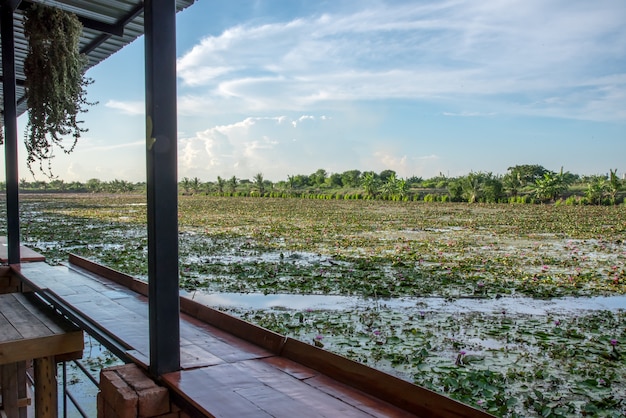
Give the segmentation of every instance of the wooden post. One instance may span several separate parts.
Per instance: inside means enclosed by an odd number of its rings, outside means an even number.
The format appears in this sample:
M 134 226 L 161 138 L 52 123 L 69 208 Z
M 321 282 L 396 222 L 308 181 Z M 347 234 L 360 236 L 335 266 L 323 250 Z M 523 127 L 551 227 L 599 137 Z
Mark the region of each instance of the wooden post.
M 27 407 L 26 409 L 28 395 L 27 390 L 26 363 L 25 361 L 21 361 L 17 363 L 17 391 L 19 414 L 19 418 L 27 418 Z
M 19 416 L 17 399 L 18 400 L 17 363 L 11 363 L 0 366 L 1 370 L 2 381 L 0 383 L 2 390 L 2 395 L 3 407 L 6 414 L 11 417 L 15 417 Z
M 47 357 L 39 358 L 34 360 L 35 388 L 35 410 L 37 418 L 56 418 L 58 409 L 57 390 L 56 363 L 53 355 Z

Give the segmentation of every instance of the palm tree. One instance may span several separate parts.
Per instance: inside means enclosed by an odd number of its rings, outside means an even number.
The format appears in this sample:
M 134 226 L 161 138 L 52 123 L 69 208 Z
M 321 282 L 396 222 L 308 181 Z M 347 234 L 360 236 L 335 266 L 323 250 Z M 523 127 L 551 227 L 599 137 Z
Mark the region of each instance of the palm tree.
M 254 176 L 253 180 L 256 187 L 261 197 L 262 196 L 263 196 L 265 192 L 264 180 L 263 175 L 262 173 L 258 173 Z
M 191 182 L 189 178 L 185 177 L 183 177 L 182 181 L 181 179 L 181 184 L 184 193 L 188 193 L 190 188 Z
M 293 175 L 288 175 L 288 186 L 290 191 L 294 189 L 296 186 L 296 177 Z
M 525 185 L 521 178 L 521 175 L 518 173 L 514 173 L 510 172 L 505 175 L 502 180 L 503 186 L 509 196 L 516 197 L 520 193 L 522 189 Z
M 198 177 L 194 177 L 191 182 L 191 188 L 193 192 L 193 194 L 197 194 L 199 192 L 201 183 L 200 179 Z
M 238 178 L 237 180 L 236 176 L 233 176 L 229 179 L 228 184 L 229 190 L 231 193 L 235 193 L 238 182 Z
M 219 195 L 223 195 L 225 183 L 226 183 L 224 179 L 219 176 L 217 176 L 217 187 Z
M 474 203 L 478 201 L 481 196 L 482 186 L 483 180 L 480 173 L 471 172 L 461 180 L 462 194 L 468 203 Z

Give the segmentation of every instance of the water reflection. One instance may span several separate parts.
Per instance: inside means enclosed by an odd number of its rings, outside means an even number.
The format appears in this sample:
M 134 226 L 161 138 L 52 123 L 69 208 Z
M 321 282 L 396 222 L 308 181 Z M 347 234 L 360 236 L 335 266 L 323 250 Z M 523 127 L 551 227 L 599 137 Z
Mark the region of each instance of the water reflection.
M 198 290 L 193 292 L 181 292 L 182 295 L 205 305 L 216 308 L 261 309 L 275 309 L 280 308 L 298 310 L 335 310 L 364 309 L 378 307 L 404 309 L 418 308 L 425 311 L 452 312 L 503 312 L 513 314 L 528 314 L 539 315 L 557 312 L 578 312 L 588 310 L 609 310 L 613 311 L 626 308 L 626 295 L 614 296 L 582 297 L 571 297 L 543 300 L 521 297 L 505 297 L 498 299 L 484 299 L 472 298 L 450 299 L 431 297 L 408 297 L 385 299 L 366 298 L 349 296 L 276 294 L 249 293 L 245 294 L 235 293 L 211 293 Z

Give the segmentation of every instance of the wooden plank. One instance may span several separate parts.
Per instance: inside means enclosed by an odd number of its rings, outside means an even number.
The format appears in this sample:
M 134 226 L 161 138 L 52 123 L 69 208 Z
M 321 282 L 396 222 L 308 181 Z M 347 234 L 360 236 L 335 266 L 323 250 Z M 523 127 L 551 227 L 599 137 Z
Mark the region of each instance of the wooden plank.
M 262 360 L 251 360 L 234 364 L 241 374 L 248 374 L 259 380 L 263 385 L 283 395 L 282 400 L 284 404 L 276 405 L 272 407 L 264 402 L 258 405 L 272 414 L 277 413 L 282 409 L 295 411 L 299 410 L 312 416 L 322 416 L 361 417 L 370 415 L 348 403 L 342 398 L 334 397 L 291 376 L 276 368 L 271 364 Z M 292 416 L 291 413 L 284 416 Z
M 263 348 L 223 331 L 194 320 L 193 324 L 186 321 L 181 322 L 181 338 L 187 343 L 195 344 L 212 355 L 216 356 L 226 362 L 233 362 L 243 360 L 268 357 L 273 355 L 273 353 Z
M 268 363 L 286 373 L 296 378 L 301 380 L 310 378 L 318 375 L 319 372 L 288 359 L 284 357 L 274 356 L 262 360 Z
M 267 413 L 235 391 L 256 386 L 260 383 L 249 376 L 240 373 L 230 364 L 222 364 L 210 367 L 169 373 L 162 376 L 162 382 L 173 391 L 187 403 L 195 408 L 206 416 L 213 417 L 232 417 L 253 418 L 272 417 Z
M 180 346 L 181 368 L 186 369 L 211 366 L 223 363 L 225 361 L 203 348 L 194 344 L 186 344 Z
M 90 261 L 74 254 L 69 254 L 69 263 L 71 264 L 95 274 L 106 278 L 120 284 L 125 287 L 143 295 L 143 296 L 147 296 L 148 292 L 148 284 L 116 270 L 107 267 Z
M 8 341 L 18 340 L 22 338 L 21 334 L 14 328 L 10 321 L 6 318 L 2 312 L 0 312 L 0 344 Z M 0 358 L 2 355 L 2 349 L 0 345 Z
M 288 338 L 283 350 L 282 355 L 290 359 L 319 371 L 343 383 L 373 395 L 409 412 L 419 416 L 438 418 L 454 418 L 459 417 L 482 418 L 493 417 L 491 415 L 421 387 L 340 356 L 296 340 Z
M 180 300 L 181 311 L 191 317 L 218 328 L 226 331 L 230 334 L 250 342 L 266 349 L 275 354 L 279 353 L 285 341 L 285 337 L 281 335 L 227 314 L 200 304 L 183 297 Z
M 53 357 L 36 358 L 34 362 L 35 398 L 35 410 L 37 418 L 56 418 L 58 409 L 57 402 L 57 391 L 56 364 Z
M 28 268 L 29 265 L 33 265 L 46 264 L 42 262 L 37 262 L 35 263 L 12 265 L 11 268 L 13 273 L 24 283 L 33 290 L 38 291 L 44 289 L 38 284 L 33 282 L 26 277 L 25 273 L 32 274 L 32 268 Z
M 40 311 L 32 312 L 25 307 L 18 298 L 24 300 L 22 295 L 16 294 L 5 295 L 0 298 L 2 305 L 1 309 L 4 316 L 24 339 L 28 339 L 51 335 L 55 334 L 42 321 L 40 317 L 45 317 L 44 313 Z
M 386 402 L 382 399 L 358 390 L 332 379 L 325 375 L 319 375 L 305 380 L 306 383 L 331 396 L 340 399 L 373 417 L 384 418 L 399 418 L 414 417 L 415 415 L 390 404 Z
M 181 312 L 185 313 L 194 318 L 198 319 L 222 329 L 226 330 L 231 334 L 251 342 L 275 353 L 279 352 L 285 339 L 283 336 L 208 307 L 183 297 L 180 300 Z M 145 296 L 147 295 L 147 283 L 136 280 L 132 277 L 73 254 L 70 254 L 69 259 L 70 263 L 75 266 L 113 281 L 131 289 Z
M 0 295 L 0 304 L 2 312 L 0 314 L 0 365 L 39 357 L 82 351 L 83 347 L 83 340 L 82 331 L 62 318 L 35 299 L 33 295 L 13 294 Z
M 20 261 L 25 262 L 31 262 L 44 261 L 45 257 L 39 253 L 25 246 L 20 245 Z M 8 251 L 7 240 L 6 236 L 0 236 L 0 262 L 4 263 L 8 263 Z
M 120 321 L 116 319 L 107 319 L 109 320 L 97 321 L 98 325 L 110 335 L 117 339 L 130 349 L 134 349 L 144 354 L 149 354 L 149 346 L 148 323 L 147 319 L 137 320 L 133 322 L 126 322 L 120 323 Z
M 36 315 L 39 321 L 43 324 L 53 333 L 62 333 L 80 330 L 76 326 L 68 321 L 63 317 L 53 308 L 40 299 L 33 293 L 26 294 L 21 294 L 17 299 L 28 311 Z
M 33 339 L 24 339 L 0 344 L 0 364 L 4 364 L 51 355 L 61 354 L 80 351 L 83 349 L 83 335 L 81 330 L 69 333 Z
M 267 386 L 262 385 L 253 387 L 240 389 L 236 390 L 235 392 L 273 417 L 296 417 L 300 418 L 337 417 L 337 416 L 346 417 L 355 416 L 345 412 L 348 411 L 335 410 L 330 414 L 321 414 L 318 409 L 309 408 L 299 402 L 295 402 L 288 396 Z

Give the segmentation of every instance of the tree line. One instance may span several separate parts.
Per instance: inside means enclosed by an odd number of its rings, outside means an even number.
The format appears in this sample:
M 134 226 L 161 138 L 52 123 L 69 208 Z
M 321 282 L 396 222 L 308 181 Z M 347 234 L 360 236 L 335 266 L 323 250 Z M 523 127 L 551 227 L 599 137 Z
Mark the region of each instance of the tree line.
M 540 165 L 527 164 L 510 167 L 503 176 L 489 172 L 471 172 L 464 176 L 450 177 L 442 174 L 428 179 L 417 177 L 400 178 L 394 170 L 384 170 L 379 173 L 372 171 L 349 170 L 342 173 L 330 173 L 321 168 L 310 174 L 288 175 L 287 179 L 275 182 L 265 179 L 262 173 L 258 173 L 251 179 L 217 177 L 215 181 L 203 181 L 196 177 L 192 178 L 184 177 L 179 181 L 179 189 L 181 194 L 199 194 L 223 196 L 281 197 L 328 199 L 372 199 L 402 201 L 480 202 L 487 203 L 548 203 L 611 205 L 625 203 L 626 180 L 620 179 L 616 169 L 610 169 L 608 174 L 580 176 L 561 169 L 557 172 L 549 170 Z M 122 180 L 102 181 L 92 178 L 85 183 L 73 182 L 67 183 L 60 179 L 29 182 L 22 178 L 19 185 L 22 192 L 142 193 L 146 190 L 145 182 L 130 182 Z M 0 183 L 0 187 L 4 189 L 4 183 Z
M 471 172 L 465 176 L 449 177 L 442 174 L 428 179 L 418 177 L 400 178 L 394 170 L 384 170 L 379 173 L 371 171 L 348 170 L 342 173 L 329 173 L 322 168 L 309 175 L 289 175 L 286 180 L 274 182 L 265 179 L 262 173 L 256 174 L 252 180 L 238 179 L 235 175 L 228 179 L 218 176 L 215 182 L 203 182 L 196 178 L 183 178 L 180 183 L 181 194 L 197 194 L 201 193 L 224 196 L 294 197 L 328 199 L 372 199 L 406 201 L 438 201 L 498 203 L 545 203 L 550 202 L 572 204 L 619 204 L 624 202 L 623 192 L 626 188 L 626 181 L 618 176 L 617 169 L 610 169 L 608 174 L 580 176 L 563 170 L 556 172 L 539 165 L 526 164 L 509 167 L 505 175 L 496 175 L 490 172 Z

